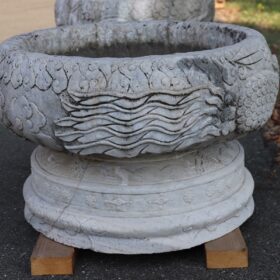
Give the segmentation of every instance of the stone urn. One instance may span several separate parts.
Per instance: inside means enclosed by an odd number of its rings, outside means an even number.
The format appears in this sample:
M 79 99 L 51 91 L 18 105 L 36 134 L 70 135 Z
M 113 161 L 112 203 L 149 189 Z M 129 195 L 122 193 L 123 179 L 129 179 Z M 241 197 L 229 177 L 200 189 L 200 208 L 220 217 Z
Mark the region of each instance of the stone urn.
M 113 19 L 121 21 L 131 21 L 148 20 L 152 19 L 157 20 L 169 19 L 185 21 L 186 20 L 212 21 L 214 17 L 215 7 L 215 0 L 56 0 L 56 21 L 57 25 L 65 25 L 81 23 L 95 22 L 97 21 Z
M 222 236 L 238 227 L 251 216 L 254 206 L 252 195 L 254 182 L 249 172 L 244 166 L 244 152 L 238 141 L 234 139 L 263 126 L 271 115 L 279 87 L 278 62 L 271 53 L 263 36 L 258 32 L 242 27 L 213 23 L 164 21 L 124 22 L 103 21 L 95 24 L 75 25 L 44 30 L 14 37 L 0 45 L 0 119 L 4 125 L 15 133 L 38 144 L 31 157 L 32 173 L 24 184 L 25 215 L 27 221 L 38 231 L 56 241 L 76 247 L 107 253 L 133 254 L 166 252 L 189 248 Z

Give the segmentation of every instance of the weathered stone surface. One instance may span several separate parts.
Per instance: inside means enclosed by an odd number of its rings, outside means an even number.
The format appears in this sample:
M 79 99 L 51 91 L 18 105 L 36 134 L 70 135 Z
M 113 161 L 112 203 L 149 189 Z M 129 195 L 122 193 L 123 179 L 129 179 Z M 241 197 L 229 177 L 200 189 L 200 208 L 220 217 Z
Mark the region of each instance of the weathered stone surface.
M 64 25 L 82 23 L 94 22 L 102 20 L 115 19 L 121 21 L 133 20 L 135 21 L 151 19 L 160 20 L 164 19 L 189 20 L 212 21 L 214 17 L 214 0 L 139 0 L 61 0 L 56 0 L 56 19 L 57 25 Z
M 277 60 L 271 53 L 263 36 L 258 32 L 245 28 L 214 23 L 158 21 L 128 22 L 102 21 L 98 23 L 75 25 L 39 31 L 15 37 L 0 45 L 0 121 L 18 135 L 45 146 L 36 149 L 32 157 L 32 174 L 25 183 L 24 190 L 26 219 L 33 227 L 50 238 L 69 245 L 109 253 L 121 253 L 128 254 L 164 252 L 189 248 L 221 236 L 237 228 L 253 213 L 253 180 L 244 166 L 244 156 L 242 148 L 236 141 L 230 142 L 226 141 L 260 128 L 271 115 L 279 87 L 279 72 Z
M 242 147 L 237 141 L 221 144 L 215 144 L 210 147 L 189 152 L 155 156 L 150 156 L 131 159 L 110 159 L 102 157 L 87 159 L 58 152 L 54 152 L 48 149 L 40 147 L 35 150 L 32 157 L 32 174 L 26 182 L 24 188 L 24 195 L 26 203 L 25 216 L 28 222 L 37 230 L 57 241 L 73 246 L 109 253 L 135 254 L 142 253 L 157 253 L 185 249 L 219 237 L 238 227 L 252 214 L 254 206 L 252 197 L 253 187 L 253 181 L 251 176 L 244 166 L 244 153 Z
M 270 116 L 275 102 L 279 86 L 278 66 L 276 58 L 271 53 L 262 35 L 255 31 L 242 27 L 212 23 L 155 21 L 116 23 L 103 21 L 99 23 L 64 27 L 40 31 L 15 37 L 0 45 L 0 115 L 2 123 L 19 135 L 38 143 L 56 150 L 64 150 L 83 155 L 103 154 L 120 158 L 125 157 L 134 157 L 145 153 L 157 154 L 192 149 L 197 146 L 233 138 L 261 127 Z

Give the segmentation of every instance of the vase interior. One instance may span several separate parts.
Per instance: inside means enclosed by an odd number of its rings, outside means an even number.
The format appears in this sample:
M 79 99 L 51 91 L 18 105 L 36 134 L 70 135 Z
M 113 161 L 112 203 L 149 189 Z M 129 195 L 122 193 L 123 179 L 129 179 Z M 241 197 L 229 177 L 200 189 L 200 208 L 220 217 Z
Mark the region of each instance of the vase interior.
M 60 28 L 37 32 L 35 36 L 27 39 L 28 43 L 28 48 L 30 52 L 43 53 L 51 55 L 73 56 L 95 58 L 114 57 L 112 58 L 134 57 L 142 57 L 154 55 L 170 55 L 180 53 L 196 52 L 215 49 L 233 45 L 238 43 L 246 38 L 246 34 L 226 27 L 222 27 L 212 26 L 202 27 L 185 22 L 181 24 L 176 23 L 170 24 L 163 21 L 158 29 L 154 21 L 134 24 L 118 23 L 114 26 L 101 26 L 97 27 L 93 24 L 82 25 L 73 27 L 69 26 L 62 29 Z

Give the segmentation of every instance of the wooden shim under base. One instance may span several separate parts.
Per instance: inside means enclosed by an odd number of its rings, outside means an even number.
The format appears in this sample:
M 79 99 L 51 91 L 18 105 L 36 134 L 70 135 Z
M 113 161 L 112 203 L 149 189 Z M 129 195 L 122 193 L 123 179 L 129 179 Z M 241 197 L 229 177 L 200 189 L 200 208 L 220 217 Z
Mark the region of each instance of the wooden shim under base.
M 237 229 L 232 232 L 216 240 L 205 243 L 206 260 L 207 268 L 212 269 L 240 268 L 248 268 L 248 250 L 244 239 L 240 230 L 241 229 Z
M 46 275 L 74 275 L 75 248 L 71 247 L 55 242 L 40 234 L 31 257 L 31 273 L 33 276 Z M 206 260 L 207 268 L 212 269 L 243 268 L 248 267 L 248 250 L 245 242 L 240 230 L 237 229 L 232 232 L 216 240 L 205 243 Z
M 45 235 L 40 234 L 36 244 L 33 251 L 31 258 L 31 273 L 33 276 L 46 275 L 72 275 L 74 271 L 75 248 L 71 247 L 61 244 L 51 240 L 44 236 Z

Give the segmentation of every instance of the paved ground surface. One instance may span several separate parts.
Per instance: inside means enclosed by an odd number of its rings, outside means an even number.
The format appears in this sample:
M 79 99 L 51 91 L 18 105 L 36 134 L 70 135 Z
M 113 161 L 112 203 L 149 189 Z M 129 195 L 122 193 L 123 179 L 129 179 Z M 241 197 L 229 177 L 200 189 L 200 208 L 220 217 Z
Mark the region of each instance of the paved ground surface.
M 54 4 L 55 0 L 0 0 L 0 42 L 12 36 L 22 33 L 29 32 L 33 30 L 42 28 L 51 27 L 55 25 L 54 20 Z
M 19 280 L 35 279 L 42 280 L 54 279 L 109 280 L 135 280 L 139 279 L 152 280 L 166 279 L 171 280 L 244 280 L 280 280 L 280 167 L 274 164 L 273 157 L 275 152 L 272 144 L 264 143 L 259 133 L 252 134 L 242 140 L 246 151 L 246 162 L 247 166 L 254 176 L 256 184 L 256 190 L 254 196 L 256 204 L 256 209 L 252 218 L 241 227 L 250 250 L 250 269 L 207 271 L 205 267 L 203 246 L 179 252 L 156 255 L 128 256 L 108 255 L 96 253 L 89 251 L 79 251 L 76 264 L 76 272 L 74 277 L 30 277 L 29 259 L 38 234 L 25 222 L 23 215 L 24 202 L 22 196 L 22 186 L 30 171 L 29 156 L 35 145 L 18 138 L 0 126 L 0 210 L 1 215 L 0 224 L 0 279 Z

